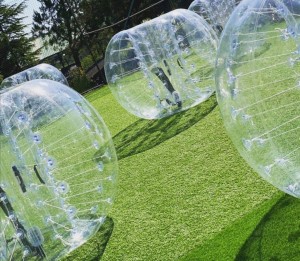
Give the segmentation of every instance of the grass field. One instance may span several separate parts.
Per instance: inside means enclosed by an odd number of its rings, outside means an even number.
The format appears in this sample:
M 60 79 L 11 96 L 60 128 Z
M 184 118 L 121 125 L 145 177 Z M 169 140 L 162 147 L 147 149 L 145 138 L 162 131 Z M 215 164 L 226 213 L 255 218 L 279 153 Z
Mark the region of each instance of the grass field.
M 118 190 L 115 203 L 109 215 L 113 222 L 104 227 L 108 244 L 101 259 L 101 249 L 98 255 L 93 251 L 104 237 L 102 232 L 97 234 L 96 239 L 78 250 L 76 256 L 85 256 L 85 260 L 102 260 L 106 261 L 119 260 L 184 260 L 299 260 L 300 233 L 298 220 L 299 210 L 299 201 L 283 194 L 264 181 L 247 165 L 234 148 L 225 131 L 218 107 L 214 96 L 204 103 L 189 110 L 165 119 L 157 120 L 142 120 L 130 115 L 120 107 L 106 87 L 85 96 L 101 114 L 111 131 L 119 159 Z

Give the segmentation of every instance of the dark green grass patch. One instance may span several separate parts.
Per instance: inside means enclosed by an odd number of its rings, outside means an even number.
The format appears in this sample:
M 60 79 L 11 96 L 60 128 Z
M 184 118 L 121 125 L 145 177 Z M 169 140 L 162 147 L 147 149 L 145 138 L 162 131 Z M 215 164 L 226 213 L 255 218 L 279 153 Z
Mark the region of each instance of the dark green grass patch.
M 197 247 L 186 255 L 178 259 L 178 261 L 186 261 L 209 260 L 219 260 L 226 261 L 235 260 L 240 261 L 245 260 L 251 260 L 249 259 L 244 259 L 244 252 L 248 250 L 240 247 L 248 241 L 248 238 L 254 237 L 251 235 L 255 229 L 257 225 L 264 216 L 266 212 L 270 211 L 282 195 L 279 191 L 273 198 L 263 203 L 248 214 L 233 223 L 233 224 L 222 231 L 217 235 L 203 244 Z M 259 241 L 261 239 L 259 237 L 255 237 L 255 240 Z M 266 259 L 254 259 L 257 260 L 268 260 Z M 237 253 L 240 253 L 237 258 Z
M 300 212 L 300 200 L 287 195 L 283 195 L 278 201 L 264 216 L 248 238 L 244 243 L 237 255 L 235 261 L 262 260 L 278 261 L 289 260 L 296 261 L 300 259 L 300 223 L 298 219 Z

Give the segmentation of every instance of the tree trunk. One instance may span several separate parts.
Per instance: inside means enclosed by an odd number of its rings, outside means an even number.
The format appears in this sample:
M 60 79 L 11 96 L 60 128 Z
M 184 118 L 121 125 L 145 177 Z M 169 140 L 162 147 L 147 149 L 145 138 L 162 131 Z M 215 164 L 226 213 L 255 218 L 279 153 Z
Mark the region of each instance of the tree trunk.
M 79 56 L 79 51 L 76 49 L 71 48 L 71 50 L 72 56 L 77 67 L 82 68 L 81 62 Z

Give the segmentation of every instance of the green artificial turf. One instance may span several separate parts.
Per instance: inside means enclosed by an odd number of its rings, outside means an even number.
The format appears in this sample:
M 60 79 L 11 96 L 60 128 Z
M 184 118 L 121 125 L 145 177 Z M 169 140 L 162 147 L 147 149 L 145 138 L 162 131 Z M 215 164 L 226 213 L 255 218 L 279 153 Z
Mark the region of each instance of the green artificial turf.
M 253 211 L 234 222 L 229 226 L 211 239 L 204 243 L 205 244 L 200 245 L 187 254 L 184 255 L 178 260 L 183 261 L 210 260 L 235 260 L 239 261 L 248 260 L 268 260 L 259 258 L 255 259 L 250 259 L 244 254 L 248 252 L 253 252 L 253 248 L 249 251 L 250 247 L 241 247 L 248 239 L 253 237 L 252 232 L 257 230 L 255 228 L 260 221 L 269 211 L 282 194 L 283 193 L 277 193 L 272 199 L 267 201 L 263 203 L 259 206 L 253 209 Z M 254 237 L 253 241 L 260 241 L 260 237 Z
M 245 244 L 259 223 L 277 201 L 282 194 L 258 176 L 241 158 L 233 146 L 225 131 L 215 97 L 211 97 L 208 101 L 189 110 L 164 119 L 150 121 L 136 118 L 122 109 L 104 87 L 86 96 L 100 113 L 108 126 L 112 128 L 113 138 L 119 159 L 119 167 L 118 188 L 114 205 L 109 215 L 114 221 L 114 230 L 101 260 L 107 261 L 118 260 L 233 260 L 246 248 Z M 86 251 L 83 246 L 77 251 Z M 294 230 L 298 231 L 299 227 L 295 225 Z M 111 116 L 112 110 L 116 114 Z
M 105 221 L 96 234 L 87 242 L 84 245 L 70 253 L 70 254 L 61 260 L 66 261 L 81 261 L 85 260 L 94 261 L 100 260 L 101 256 L 102 256 L 106 246 L 112 233 L 114 225 L 113 219 L 109 217 L 107 217 Z
M 130 115 L 118 105 L 106 87 L 86 95 L 103 117 L 111 131 L 119 160 L 118 188 L 114 205 L 109 215 L 114 221 L 114 229 L 101 260 L 108 261 L 120 260 L 163 261 L 207 261 L 245 260 L 270 261 L 300 260 L 300 242 L 299 201 L 280 192 L 257 175 L 241 157 L 234 147 L 225 130 L 221 116 L 214 95 L 207 101 L 187 111 L 159 120 L 143 120 Z M 267 58 L 277 54 L 281 39 L 272 42 L 273 46 L 266 44 L 258 47 L 255 52 L 256 61 L 254 67 L 266 69 L 270 62 Z M 242 79 L 266 82 L 283 78 L 290 73 L 290 67 L 278 66 L 259 78 L 251 73 Z M 236 68 L 250 73 L 254 66 L 246 64 Z M 277 91 L 265 88 L 262 92 Z M 276 87 L 287 88 L 280 84 Z M 282 98 L 282 104 L 287 102 Z M 295 70 L 300 68 L 295 65 Z
M 138 118 L 132 115 L 127 113 L 115 100 L 113 96 L 112 96 L 108 87 L 105 87 L 100 90 L 90 92 L 85 96 L 92 105 L 98 112 L 104 120 L 106 124 L 110 131 L 111 135 L 114 135 L 121 131 L 129 125 L 135 122 Z
M 271 261 L 288 260 L 296 261 L 300 259 L 300 227 L 298 217 L 300 213 L 300 203 L 299 199 L 294 198 L 288 195 L 284 195 L 265 215 L 261 220 L 255 229 L 243 245 L 236 258 L 237 261 L 248 260 L 269 260 Z

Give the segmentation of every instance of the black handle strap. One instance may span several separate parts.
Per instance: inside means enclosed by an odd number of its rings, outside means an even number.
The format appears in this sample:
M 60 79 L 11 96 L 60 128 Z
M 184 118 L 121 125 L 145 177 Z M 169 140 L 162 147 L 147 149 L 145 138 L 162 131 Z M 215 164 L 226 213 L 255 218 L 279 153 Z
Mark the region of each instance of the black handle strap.
M 27 192 L 26 191 L 26 187 L 20 172 L 19 171 L 16 166 L 12 166 L 12 169 L 17 179 L 23 193 Z
M 40 175 L 37 168 L 37 165 L 34 165 L 34 171 L 36 175 L 40 182 L 40 183 L 45 184 L 45 182 Z

